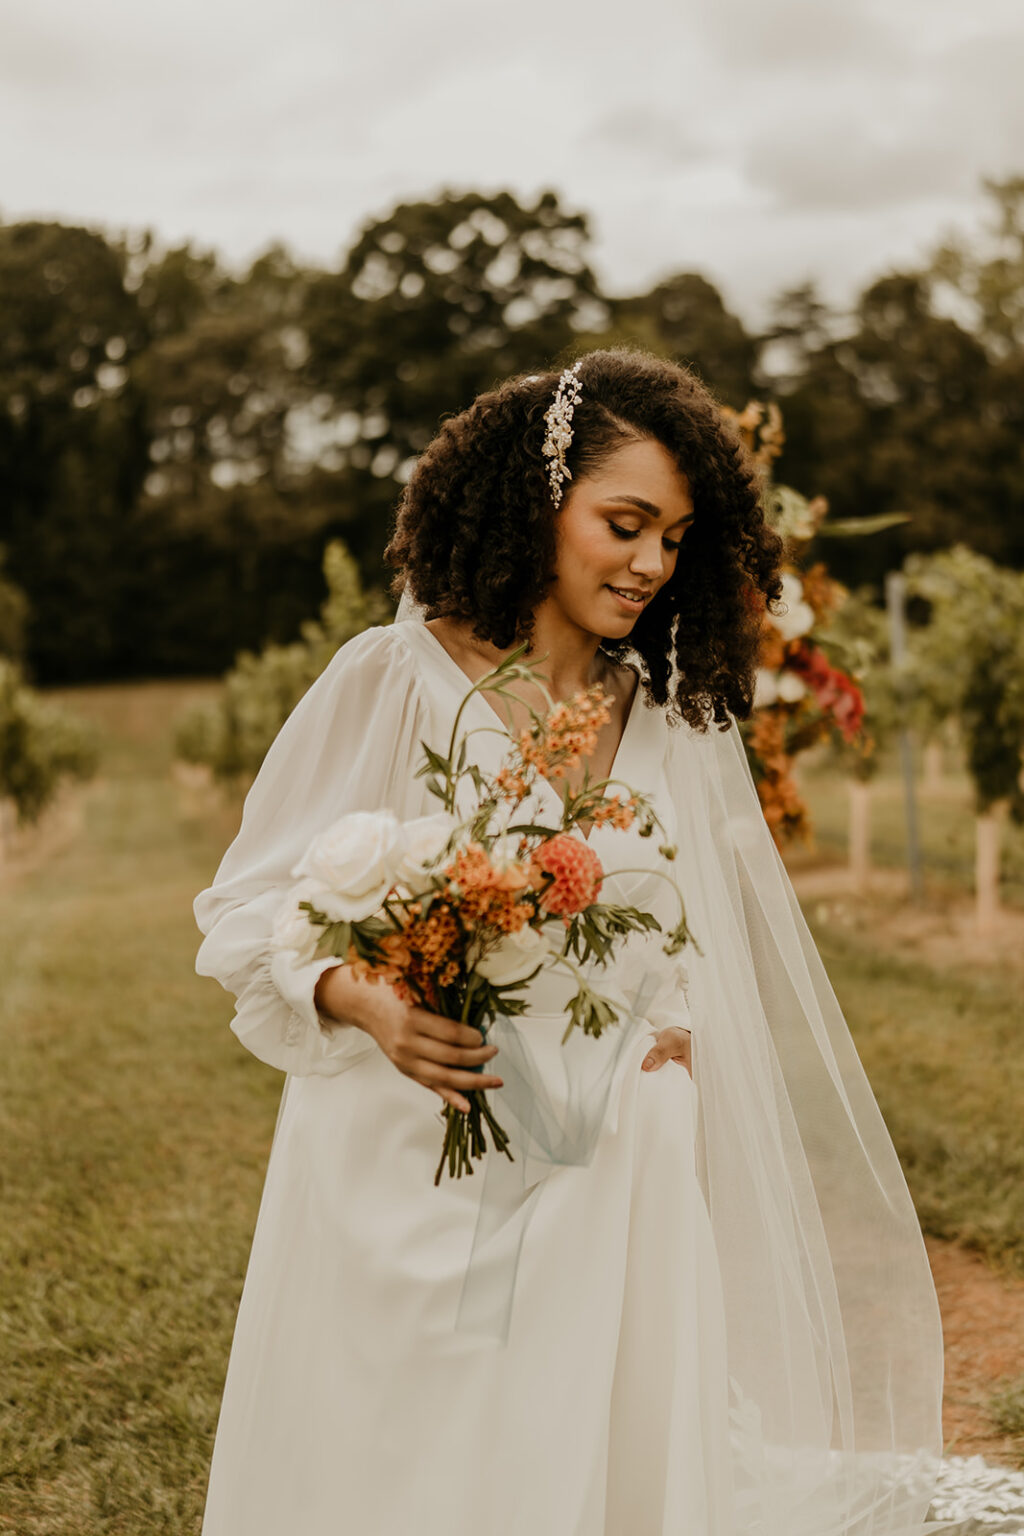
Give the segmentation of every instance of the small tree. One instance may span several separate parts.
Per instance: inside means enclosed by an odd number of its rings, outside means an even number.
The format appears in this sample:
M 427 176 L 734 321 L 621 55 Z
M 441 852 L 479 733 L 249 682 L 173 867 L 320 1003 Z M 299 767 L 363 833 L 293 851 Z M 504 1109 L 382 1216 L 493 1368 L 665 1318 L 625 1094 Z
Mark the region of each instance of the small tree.
M 342 644 L 372 624 L 389 622 L 393 612 L 385 596 L 376 588 L 363 592 L 355 562 L 342 541 L 336 540 L 327 545 L 322 563 L 328 591 L 317 620 L 306 620 L 301 627 L 301 639 L 287 645 L 268 645 L 258 654 L 242 651 L 225 678 L 223 691 L 217 702 L 194 705 L 179 719 L 175 740 L 177 758 L 187 763 L 206 765 L 221 782 L 252 778 L 288 715 Z
M 87 778 L 94 772 L 99 752 L 95 732 L 68 712 L 46 702 L 26 684 L 18 663 L 0 656 L 0 798 L 13 804 L 18 823 L 34 823 L 53 797 L 64 778 Z
M 1024 796 L 1020 787 L 1021 755 L 1024 744 L 1024 574 L 1002 568 L 963 546 L 932 555 L 910 557 L 906 564 L 909 592 L 928 603 L 929 621 L 911 632 L 910 680 L 916 705 L 937 727 L 953 716 L 959 725 L 974 786 L 977 816 L 975 889 L 979 932 L 990 932 L 998 909 L 1000 827 L 1007 813 L 1024 820 Z

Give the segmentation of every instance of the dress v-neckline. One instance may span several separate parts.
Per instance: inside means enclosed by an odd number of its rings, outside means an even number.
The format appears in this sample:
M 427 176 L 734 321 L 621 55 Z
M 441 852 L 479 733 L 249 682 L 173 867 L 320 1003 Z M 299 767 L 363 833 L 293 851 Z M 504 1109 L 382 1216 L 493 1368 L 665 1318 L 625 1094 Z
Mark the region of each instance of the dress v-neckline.
M 465 684 L 465 693 L 474 686 L 475 680 L 470 677 L 428 626 L 419 620 L 401 621 L 427 636 L 431 649 Z M 642 704 L 640 698 L 642 687 L 639 676 L 617 746 L 606 779 L 612 780 L 620 766 L 635 719 L 641 714 Z M 480 691 L 472 695 L 496 723 L 498 727 L 510 740 L 514 739 L 508 725 Z M 563 804 L 561 794 L 545 779 L 539 776 L 537 785 L 550 793 L 561 809 Z M 591 826 L 588 833 L 579 832 L 589 844 L 594 835 L 606 830 L 604 825 Z

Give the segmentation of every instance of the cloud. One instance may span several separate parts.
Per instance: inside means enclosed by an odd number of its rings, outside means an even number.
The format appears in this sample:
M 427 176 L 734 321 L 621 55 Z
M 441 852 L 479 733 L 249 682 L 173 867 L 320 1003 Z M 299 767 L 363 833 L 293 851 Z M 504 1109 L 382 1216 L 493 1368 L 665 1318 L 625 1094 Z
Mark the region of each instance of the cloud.
M 893 204 L 927 200 L 941 194 L 969 192 L 976 180 L 974 161 L 968 146 L 951 135 L 952 142 L 930 135 L 910 142 L 865 126 L 863 118 L 842 112 L 830 118 L 778 129 L 752 145 L 745 159 L 745 171 L 752 185 L 772 194 L 778 206 L 785 209 L 847 212 L 881 209 Z
M 769 5 L 760 0 L 698 0 L 691 13 L 706 43 L 713 49 L 721 70 L 791 75 L 817 69 L 833 77 L 855 69 L 895 73 L 913 57 L 913 51 L 888 18 L 858 0 L 777 0 Z
M 671 112 L 643 105 L 622 104 L 619 108 L 596 117 L 580 135 L 578 145 L 583 152 L 617 152 L 632 159 L 638 156 L 648 163 L 659 162 L 663 165 L 689 165 L 706 157 L 710 146 L 702 136 L 689 130 Z

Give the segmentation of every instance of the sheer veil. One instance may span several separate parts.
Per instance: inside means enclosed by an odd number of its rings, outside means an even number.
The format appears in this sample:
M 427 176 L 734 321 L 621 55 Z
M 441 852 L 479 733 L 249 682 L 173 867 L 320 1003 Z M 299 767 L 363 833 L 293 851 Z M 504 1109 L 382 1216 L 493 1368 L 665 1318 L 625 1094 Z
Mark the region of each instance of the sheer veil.
M 947 1528 L 925 1520 L 941 1455 L 942 1338 L 937 1302 L 920 1228 L 896 1153 L 761 810 L 737 730 L 697 732 L 684 725 L 667 729 L 667 774 L 677 821 L 678 865 L 690 922 L 704 953 L 688 955 L 689 1018 L 698 1104 L 698 1176 L 710 1216 L 722 1282 L 728 1342 L 737 1536 L 911 1536 Z M 423 622 L 423 611 L 405 594 L 396 618 Z

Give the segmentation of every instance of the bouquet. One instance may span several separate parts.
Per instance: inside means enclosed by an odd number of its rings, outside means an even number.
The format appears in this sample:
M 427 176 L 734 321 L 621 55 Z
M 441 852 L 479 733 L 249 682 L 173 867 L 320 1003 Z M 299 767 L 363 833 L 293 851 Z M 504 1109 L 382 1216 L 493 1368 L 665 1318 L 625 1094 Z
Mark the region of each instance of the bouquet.
M 639 836 L 665 832 L 647 797 L 615 778 L 592 782 L 587 766 L 576 792 L 565 782 L 558 825 L 517 819 L 538 778 L 559 781 L 593 752 L 599 728 L 611 718 L 607 699 L 599 685 L 556 705 L 532 667 L 521 661 L 524 643 L 468 691 L 458 709 L 445 755 L 422 742 L 423 760 L 417 774 L 442 804 L 437 813 L 402 822 L 389 810 L 349 813 L 316 837 L 292 872 L 300 880 L 277 920 L 274 942 L 301 960 L 337 955 L 359 975 L 391 985 L 402 998 L 478 1029 L 486 1043 L 489 1026 L 500 1016 L 521 1014 L 529 1004 L 524 991 L 543 967 L 566 967 L 576 979 L 563 1045 L 575 1027 L 594 1038 L 619 1020 L 615 1006 L 590 985 L 582 970 L 587 962 L 603 965 L 628 933 L 663 929 L 652 913 L 598 900 L 606 872 L 581 832 L 585 824 L 627 829 L 639 820 Z M 506 699 L 516 679 L 537 680 L 550 706 L 543 716 L 536 710 L 493 775 L 469 760 L 468 733 L 459 733 L 463 713 L 472 694 L 486 689 Z M 514 1158 L 484 1090 L 470 1090 L 468 1112 L 446 1103 L 443 1147 L 434 1182 L 468 1173 L 487 1150 L 485 1124 L 497 1151 Z M 661 947 L 671 956 L 691 940 L 679 886 L 669 871 L 657 871 L 674 886 L 680 915 Z M 456 815 L 459 785 L 471 780 L 469 815 Z M 669 866 L 677 850 L 664 840 L 658 851 Z

